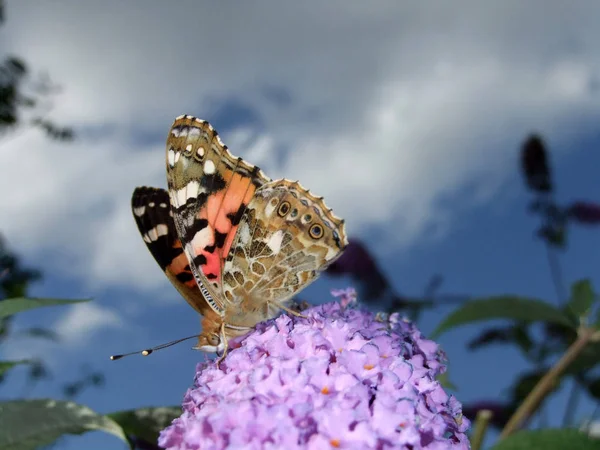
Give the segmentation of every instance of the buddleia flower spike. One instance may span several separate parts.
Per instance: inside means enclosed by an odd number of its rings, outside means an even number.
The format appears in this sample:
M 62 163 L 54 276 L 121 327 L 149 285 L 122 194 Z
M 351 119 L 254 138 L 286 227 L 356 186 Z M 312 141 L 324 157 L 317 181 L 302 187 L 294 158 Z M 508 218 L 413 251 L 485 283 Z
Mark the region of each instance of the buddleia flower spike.
M 360 449 L 470 449 L 466 433 L 470 423 L 461 413 L 461 403 L 445 392 L 435 377 L 445 371 L 444 354 L 435 343 L 424 338 L 413 324 L 397 315 L 378 316 L 355 307 L 356 293 L 352 290 L 336 291 L 341 300 L 302 311 L 307 318 L 284 315 L 260 324 L 227 355 L 218 368 L 214 363 L 204 363 L 197 366 L 193 387 L 184 395 L 182 415 L 160 433 L 159 444 L 162 448 L 175 450 L 240 448 L 249 449 L 324 449 L 337 448 Z

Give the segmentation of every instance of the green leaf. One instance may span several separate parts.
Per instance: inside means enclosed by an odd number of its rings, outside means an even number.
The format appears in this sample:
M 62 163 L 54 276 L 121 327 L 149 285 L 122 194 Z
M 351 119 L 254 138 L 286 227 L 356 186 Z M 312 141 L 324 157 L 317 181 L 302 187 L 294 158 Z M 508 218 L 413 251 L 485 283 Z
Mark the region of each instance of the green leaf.
M 92 299 L 80 299 L 72 300 L 48 298 L 28 298 L 20 297 L 18 298 L 11 298 L 0 301 L 0 318 L 1 318 L 13 315 L 19 312 L 41 307 L 61 305 L 69 304 L 73 304 L 90 301 Z
M 0 361 L 0 376 L 2 376 L 9 370 L 18 365 L 25 364 L 29 364 L 33 361 L 28 359 L 22 359 L 24 360 L 8 361 Z
M 511 393 L 509 397 L 514 404 L 521 404 L 543 377 L 547 373 L 547 369 L 542 367 L 540 368 L 529 371 L 519 374 L 518 378 L 514 382 L 510 389 Z M 553 392 L 560 387 L 562 379 L 560 378 L 555 381 L 551 387 Z
M 572 362 L 566 370 L 564 374 L 578 374 L 592 369 L 600 365 L 600 342 L 591 342 L 581 352 L 579 356 Z
M 579 319 L 588 315 L 594 302 L 595 296 L 589 278 L 575 282 L 572 286 L 571 291 L 571 297 L 568 306 L 569 310 Z
M 133 435 L 148 442 L 155 443 L 157 442 L 160 431 L 167 427 L 175 418 L 181 416 L 182 412 L 181 406 L 176 406 L 172 407 L 142 408 L 135 410 L 120 411 L 106 415 L 120 425 L 127 435 Z
M 600 399 L 600 377 L 598 377 L 586 383 L 586 387 L 588 391 L 591 396 L 597 399 Z
M 491 448 L 494 450 L 563 450 L 567 449 L 580 450 L 597 450 L 600 446 L 600 440 L 592 438 L 583 432 L 573 429 L 543 429 L 545 430 L 521 431 L 516 433 L 504 439 Z
M 96 430 L 112 434 L 127 443 L 127 439 L 121 427 L 111 419 L 98 414 L 87 407 L 71 402 L 48 399 L 38 399 L 34 400 L 23 400 L 0 402 L 0 448 L 4 450 L 33 450 L 51 444 L 64 434 L 82 434 L 89 431 Z
M 507 295 L 467 301 L 460 307 L 449 315 L 437 328 L 430 338 L 435 339 L 445 332 L 458 326 L 480 321 L 495 319 L 510 319 L 525 322 L 533 322 L 538 321 L 563 324 L 569 327 L 574 326 L 568 315 L 555 307 L 543 301 L 535 299 Z

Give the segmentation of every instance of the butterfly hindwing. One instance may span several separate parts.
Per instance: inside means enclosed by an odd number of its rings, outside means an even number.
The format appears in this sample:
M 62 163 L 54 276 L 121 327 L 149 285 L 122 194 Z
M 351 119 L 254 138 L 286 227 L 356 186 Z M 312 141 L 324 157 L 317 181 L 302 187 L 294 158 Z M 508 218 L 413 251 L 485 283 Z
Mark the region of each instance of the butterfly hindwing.
M 208 306 L 197 285 L 177 233 L 170 208 L 168 192 L 163 189 L 148 187 L 137 187 L 133 193 L 131 203 L 133 215 L 141 235 L 149 250 L 161 268 L 175 287 L 194 309 L 203 315 Z
M 227 300 L 222 296 L 222 269 L 234 239 L 241 219 L 248 205 L 259 187 L 270 181 L 259 168 L 231 155 L 212 126 L 206 122 L 191 116 L 179 116 L 171 127 L 167 141 L 167 176 L 170 200 L 175 226 L 195 279 L 208 302 L 217 313 L 224 315 Z
M 258 188 L 243 215 L 231 251 L 227 257 L 223 272 L 223 295 L 230 301 L 263 301 L 268 305 L 263 320 L 274 316 L 297 293 L 317 278 L 319 274 L 341 254 L 347 244 L 343 220 L 339 219 L 325 205 L 322 199 L 314 196 L 298 183 L 287 180 L 277 180 L 265 184 Z

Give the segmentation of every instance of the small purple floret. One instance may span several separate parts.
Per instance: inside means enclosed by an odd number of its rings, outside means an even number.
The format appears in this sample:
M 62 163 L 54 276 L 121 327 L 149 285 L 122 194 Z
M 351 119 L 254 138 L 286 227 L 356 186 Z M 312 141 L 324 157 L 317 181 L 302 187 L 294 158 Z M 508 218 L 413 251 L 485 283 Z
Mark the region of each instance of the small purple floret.
M 466 431 L 471 423 L 461 414 L 461 404 L 446 393 L 434 377 L 445 371 L 444 354 L 433 341 L 424 339 L 415 326 L 398 315 L 380 316 L 361 310 L 342 306 L 352 304 L 356 294 L 351 290 L 334 292 L 341 300 L 302 311 L 307 319 L 284 315 L 258 325 L 254 331 L 242 339 L 217 368 L 213 362 L 198 365 L 193 388 L 188 390 L 183 400 L 183 414 L 160 434 L 159 445 L 167 449 L 328 449 L 337 448 L 360 449 L 470 449 Z

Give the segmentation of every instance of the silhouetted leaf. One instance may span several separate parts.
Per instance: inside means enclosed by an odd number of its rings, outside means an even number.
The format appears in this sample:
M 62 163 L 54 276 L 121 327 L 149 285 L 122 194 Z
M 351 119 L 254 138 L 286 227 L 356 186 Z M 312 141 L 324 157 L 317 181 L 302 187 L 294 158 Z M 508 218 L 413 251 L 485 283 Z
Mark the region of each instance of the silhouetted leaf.
M 10 79 L 14 80 L 19 78 L 23 76 L 27 73 L 27 67 L 24 61 L 18 58 L 10 56 L 6 58 L 3 65 L 2 70 L 4 81 L 8 81 Z
M 546 373 L 546 369 L 543 368 L 519 374 L 511 389 L 512 390 L 511 397 L 513 403 L 520 404 L 530 393 Z M 552 388 L 553 392 L 558 387 L 560 380 Z
M 591 396 L 597 399 L 600 399 L 600 378 L 596 378 L 586 383 L 586 387 Z
M 105 383 L 105 378 L 103 374 L 99 372 L 95 372 L 88 377 L 89 382 L 94 386 L 103 386 Z
M 17 365 L 30 364 L 32 361 L 28 359 L 22 359 L 24 360 L 8 361 L 0 361 L 0 376 L 2 376 L 8 371 Z
M 131 436 L 135 436 L 149 442 L 157 442 L 160 431 L 167 427 L 176 418 L 182 414 L 182 409 L 179 405 L 172 407 L 166 407 L 144 408 L 133 410 L 122 411 L 108 414 L 109 417 L 120 425 L 127 435 Z
M 580 431 L 572 429 L 542 429 L 544 430 L 520 431 L 502 440 L 491 448 L 494 450 L 596 450 L 600 447 L 600 440 L 591 438 L 586 434 Z
M 6 299 L 0 302 L 0 318 L 10 316 L 20 312 L 36 308 L 50 306 L 74 304 L 91 301 L 88 299 L 80 299 L 72 300 L 48 298 L 12 298 Z
M 66 141 L 71 141 L 74 137 L 74 133 L 71 128 L 63 127 L 58 127 L 53 123 L 45 119 L 41 118 L 35 118 L 31 121 L 33 125 L 41 128 L 45 131 L 48 136 L 54 139 Z
M 570 327 L 574 325 L 567 314 L 547 303 L 540 300 L 508 295 L 468 301 L 445 318 L 432 335 L 432 339 L 439 337 L 442 333 L 462 325 L 486 320 L 499 319 L 510 319 L 525 322 L 533 322 L 537 321 L 559 323 Z
M 571 297 L 568 304 L 569 311 L 574 314 L 577 319 L 588 315 L 595 299 L 595 295 L 593 291 L 591 283 L 588 278 L 576 282 L 572 285 L 571 292 Z
M 82 390 L 85 386 L 86 385 L 82 382 L 76 382 L 72 383 L 69 383 L 63 386 L 63 392 L 64 396 L 68 399 L 74 399 Z
M 13 335 L 25 335 L 31 337 L 47 339 L 56 342 L 60 341 L 60 336 L 55 331 L 43 328 L 37 327 L 27 328 L 29 329 L 20 330 Z
M 65 434 L 81 434 L 94 430 L 102 431 L 113 435 L 126 442 L 128 441 L 121 427 L 111 419 L 96 413 L 87 407 L 76 403 L 49 399 L 38 399 L 34 400 L 23 400 L 0 402 L 0 448 L 4 450 L 33 450 L 52 443 Z
M 36 381 L 45 378 L 49 377 L 49 372 L 43 362 L 38 360 L 36 360 L 31 362 L 31 366 L 29 372 L 29 379 Z
M 475 350 L 494 344 L 515 344 L 522 350 L 525 355 L 528 355 L 533 346 L 533 343 L 529 335 L 527 327 L 522 322 L 514 325 L 510 325 L 503 327 L 493 327 L 487 328 L 475 338 L 468 342 L 468 349 Z
M 567 212 L 568 216 L 571 220 L 584 225 L 596 225 L 600 224 L 600 205 L 596 203 L 579 201 L 572 204 L 567 208 Z
M 580 354 L 566 370 L 565 373 L 568 374 L 575 374 L 587 371 L 592 369 L 600 365 L 600 343 L 596 342 L 592 342 L 587 345 L 581 352 Z
M 555 224 L 545 225 L 540 227 L 537 232 L 537 235 L 548 244 L 552 246 L 561 249 L 565 249 L 567 242 L 567 231 L 566 227 L 561 224 L 557 224 L 553 223 Z

